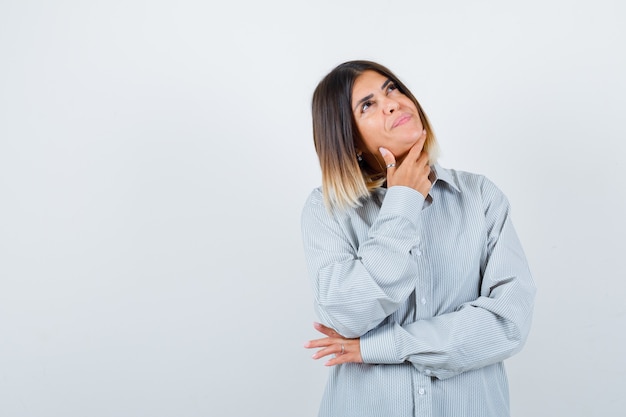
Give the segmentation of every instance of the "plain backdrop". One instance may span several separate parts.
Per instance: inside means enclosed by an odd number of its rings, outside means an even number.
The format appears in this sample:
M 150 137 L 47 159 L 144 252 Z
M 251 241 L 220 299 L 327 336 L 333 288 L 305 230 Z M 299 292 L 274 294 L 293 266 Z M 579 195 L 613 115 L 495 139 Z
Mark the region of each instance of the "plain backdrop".
M 353 59 L 371 59 L 390 67 L 413 91 L 431 119 L 442 149 L 441 165 L 485 174 L 505 192 L 512 203 L 514 220 L 539 288 L 531 336 L 522 352 L 507 361 L 513 417 L 623 416 L 626 405 L 626 350 L 625 217 L 626 7 L 621 0 L 504 2 L 500 1 L 280 1 L 0 0 L 0 417 L 209 416 L 315 417 L 328 371 L 301 346 L 314 337 L 312 295 L 304 263 L 300 233 L 300 212 L 307 196 L 321 181 L 311 133 L 310 99 L 317 82 L 338 63 Z

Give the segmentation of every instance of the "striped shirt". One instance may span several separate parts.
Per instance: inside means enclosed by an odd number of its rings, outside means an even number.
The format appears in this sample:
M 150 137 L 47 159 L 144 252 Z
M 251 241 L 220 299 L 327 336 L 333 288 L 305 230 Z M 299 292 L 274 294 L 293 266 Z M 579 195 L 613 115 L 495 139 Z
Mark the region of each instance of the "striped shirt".
M 321 322 L 349 338 L 359 337 L 363 364 L 349 363 L 332 367 L 319 412 L 319 417 L 439 417 L 501 417 L 509 415 L 508 383 L 502 361 L 520 350 L 529 332 L 535 288 L 523 251 L 511 221 L 509 203 L 503 193 L 485 176 L 447 169 L 434 165 L 431 172 L 433 185 L 427 198 L 411 188 L 400 186 L 378 189 L 357 208 L 328 211 L 324 205 L 320 188 L 312 192 L 303 209 L 302 226 L 305 255 L 313 289 L 315 308 Z

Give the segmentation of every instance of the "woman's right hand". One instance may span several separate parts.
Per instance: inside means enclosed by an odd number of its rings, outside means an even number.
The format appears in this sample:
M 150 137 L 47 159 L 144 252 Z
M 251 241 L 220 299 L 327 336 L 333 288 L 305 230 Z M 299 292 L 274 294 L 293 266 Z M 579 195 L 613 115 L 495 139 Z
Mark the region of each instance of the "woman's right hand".
M 429 156 L 427 152 L 422 149 L 426 138 L 426 132 L 425 129 L 418 140 L 409 151 L 405 158 L 397 166 L 395 157 L 390 151 L 382 147 L 379 150 L 387 166 L 387 188 L 398 185 L 410 187 L 421 193 L 426 198 L 430 190 L 432 184 L 429 178 L 430 171 Z

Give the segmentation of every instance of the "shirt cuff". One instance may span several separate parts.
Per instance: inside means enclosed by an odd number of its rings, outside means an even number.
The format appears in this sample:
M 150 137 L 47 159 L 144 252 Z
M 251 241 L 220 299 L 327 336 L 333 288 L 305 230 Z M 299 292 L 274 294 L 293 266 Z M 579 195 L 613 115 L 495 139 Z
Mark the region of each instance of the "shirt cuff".
M 410 220 L 417 228 L 420 224 L 420 218 L 419 214 L 424 206 L 425 198 L 421 193 L 409 187 L 403 186 L 393 186 L 387 190 L 379 213 L 379 217 L 400 217 Z
M 398 364 L 404 361 L 398 357 L 394 334 L 394 329 L 395 323 L 392 323 L 373 329 L 365 334 L 360 338 L 360 346 L 361 356 L 364 363 L 373 364 Z

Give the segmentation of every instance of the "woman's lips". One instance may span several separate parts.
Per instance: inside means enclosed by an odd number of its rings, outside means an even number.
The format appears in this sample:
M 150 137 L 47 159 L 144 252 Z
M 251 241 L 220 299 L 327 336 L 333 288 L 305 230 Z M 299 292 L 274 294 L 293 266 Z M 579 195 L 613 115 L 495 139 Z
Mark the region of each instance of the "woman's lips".
M 403 114 L 395 120 L 392 126 L 392 128 L 394 128 L 400 126 L 404 124 L 410 120 L 412 116 L 409 114 Z

